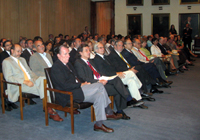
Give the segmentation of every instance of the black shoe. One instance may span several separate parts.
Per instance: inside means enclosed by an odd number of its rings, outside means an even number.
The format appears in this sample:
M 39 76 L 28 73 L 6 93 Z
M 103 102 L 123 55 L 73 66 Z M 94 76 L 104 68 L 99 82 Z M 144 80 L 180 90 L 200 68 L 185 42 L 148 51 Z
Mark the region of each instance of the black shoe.
M 151 97 L 150 97 L 145 100 L 152 101 L 156 101 L 156 99 Z
M 150 97 L 148 98 L 143 98 L 142 100 L 152 101 L 156 101 L 155 98 Z
M 193 64 L 187 64 L 190 66 L 196 66 Z
M 163 93 L 163 91 L 157 89 L 157 88 L 153 88 L 149 91 L 152 93 Z
M 14 109 L 17 109 L 19 107 L 14 103 L 11 103 L 8 105 Z
M 142 92 L 141 95 L 143 98 L 148 98 L 152 96 L 154 94 L 150 93 L 146 93 Z
M 189 59 L 192 61 L 197 61 L 194 59 Z
M 33 105 L 38 104 L 36 102 L 31 99 L 30 100 L 30 105 Z M 28 103 L 26 99 L 25 102 L 26 103 Z
M 155 86 L 159 87 L 163 87 L 163 83 L 161 82 L 159 82 L 155 84 L 157 85 Z
M 9 106 L 6 102 L 5 104 L 5 110 L 7 111 L 11 111 L 12 110 L 11 106 Z M 1 104 L 1 106 L 2 106 L 2 105 Z
M 135 103 L 131 105 L 133 105 L 133 107 L 136 107 L 144 104 L 144 102 L 142 101 L 135 101 Z
M 176 72 L 179 73 L 183 73 L 185 72 L 181 69 L 180 69 Z
M 10 107 L 11 102 L 7 100 L 9 99 L 5 98 L 4 97 L 5 109 L 7 111 L 11 111 L 12 109 L 11 105 Z

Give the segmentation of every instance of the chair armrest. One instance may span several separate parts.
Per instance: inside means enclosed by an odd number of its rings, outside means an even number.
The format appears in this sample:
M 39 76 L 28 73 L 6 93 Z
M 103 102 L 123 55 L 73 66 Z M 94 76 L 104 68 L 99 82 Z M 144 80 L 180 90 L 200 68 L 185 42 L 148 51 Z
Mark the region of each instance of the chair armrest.
M 17 86 L 21 86 L 21 84 L 12 82 L 8 82 L 4 80 L 1 81 L 8 84 L 16 85 Z
M 46 88 L 47 90 L 56 92 L 64 94 L 73 95 L 73 93 L 72 92 L 59 90 L 50 88 Z

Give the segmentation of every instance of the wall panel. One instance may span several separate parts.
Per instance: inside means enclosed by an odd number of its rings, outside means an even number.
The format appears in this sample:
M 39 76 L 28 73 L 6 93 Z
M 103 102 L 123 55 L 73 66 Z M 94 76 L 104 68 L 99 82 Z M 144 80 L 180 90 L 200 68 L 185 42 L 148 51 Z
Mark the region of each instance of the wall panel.
M 68 35 L 72 36 L 73 35 L 77 35 L 83 32 L 84 28 L 86 25 L 90 27 L 90 0 L 0 0 L 0 38 L 11 38 L 15 44 L 19 41 L 19 36 L 22 36 L 33 39 L 36 36 L 41 35 L 45 42 L 48 38 L 48 34 L 52 33 L 55 37 L 60 33 L 64 35 L 68 34 Z
M 97 16 L 96 14 L 97 24 L 97 33 L 100 35 L 104 34 L 106 35 L 110 34 L 111 28 L 111 15 L 110 2 L 97 2 L 96 5 L 96 12 Z

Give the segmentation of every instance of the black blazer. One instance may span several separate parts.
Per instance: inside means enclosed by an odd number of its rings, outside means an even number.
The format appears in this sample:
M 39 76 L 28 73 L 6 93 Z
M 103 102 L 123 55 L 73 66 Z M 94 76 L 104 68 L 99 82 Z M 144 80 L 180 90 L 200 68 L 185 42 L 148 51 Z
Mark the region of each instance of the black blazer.
M 123 51 L 121 53 L 122 55 L 132 67 L 133 66 L 144 64 L 144 63 L 139 61 L 136 56 L 132 53 L 131 53 L 125 49 L 123 49 Z
M 104 59 L 100 56 L 97 54 L 96 54 L 93 60 L 94 63 L 98 72 L 102 75 L 107 76 L 111 76 L 116 75 L 116 73 L 115 69 L 110 63 L 107 57 L 107 56 L 104 55 Z
M 25 49 L 21 55 L 21 57 L 25 58 L 26 61 L 29 66 L 29 60 L 31 55 L 27 49 Z
M 78 57 L 78 51 L 77 51 L 73 48 L 70 53 L 69 63 L 70 62 L 73 66 L 75 62 Z
M 75 79 L 76 73 L 76 72 L 73 67 L 69 62 L 68 65 L 71 70 L 71 71 L 58 59 L 53 65 L 51 71 L 51 77 L 54 88 L 58 89 L 59 90 L 69 91 L 73 92 L 73 97 L 74 101 L 79 103 L 82 102 L 83 102 L 84 98 L 83 92 L 81 88 L 81 83 L 76 83 L 76 77 Z M 59 104 L 63 106 L 63 107 L 66 106 L 67 102 L 69 102 L 71 96 L 59 93 L 56 93 L 56 100 Z
M 2 72 L 2 64 L 3 60 L 10 56 L 6 51 L 4 51 L 0 53 L 0 64 L 1 64 L 0 68 L 0 72 Z
M 183 34 L 183 41 L 186 42 L 192 42 L 192 36 L 191 38 L 192 33 L 192 29 L 190 27 L 188 30 L 185 28 L 184 27 Z
M 111 45 L 108 47 L 110 51 L 114 51 L 114 49 Z
M 168 54 L 167 49 L 166 51 L 166 47 L 165 49 L 159 42 L 157 45 L 160 49 L 163 54 L 166 55 Z
M 116 72 L 120 72 L 128 70 L 127 65 L 120 57 L 115 51 L 114 49 L 112 52 L 111 50 L 111 52 L 108 56 L 109 61 L 112 66 L 114 67 Z
M 93 83 L 97 82 L 99 80 L 94 79 L 93 71 L 91 69 L 83 60 L 79 58 L 79 59 L 76 60 L 74 66 L 75 70 L 77 71 L 78 77 L 79 78 L 85 81 Z M 97 70 L 95 64 L 91 61 L 93 60 L 89 60 L 89 61 L 93 67 Z

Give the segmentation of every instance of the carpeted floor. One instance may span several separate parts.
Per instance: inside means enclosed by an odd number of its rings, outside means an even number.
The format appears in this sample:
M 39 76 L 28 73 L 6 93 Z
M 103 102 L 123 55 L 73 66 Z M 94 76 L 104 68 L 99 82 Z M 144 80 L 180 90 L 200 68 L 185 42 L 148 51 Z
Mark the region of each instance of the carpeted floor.
M 37 105 L 30 106 L 26 105 L 24 108 L 24 120 L 20 121 L 20 109 L 13 110 L 4 114 L 0 113 L 0 140 L 66 140 L 72 139 L 79 140 L 128 140 L 130 139 L 135 140 L 200 140 L 200 102 L 199 104 L 200 96 L 200 57 L 194 63 L 194 67 L 190 66 L 190 70 L 176 76 L 171 76 L 167 79 L 174 82 L 171 88 L 163 88 L 164 94 L 153 94 L 157 102 L 151 102 L 145 101 L 145 104 L 150 108 L 146 110 L 137 108 L 128 108 L 124 111 L 131 117 L 131 120 L 105 121 L 105 124 L 110 127 L 114 128 L 115 132 L 111 134 L 93 131 L 93 124 L 90 120 L 90 109 L 81 110 L 81 114 L 75 116 L 75 134 L 71 135 L 70 115 L 66 119 L 63 112 L 58 112 L 64 120 L 63 122 L 55 122 L 49 119 L 49 126 L 45 126 L 44 112 L 42 110 L 42 100 L 36 98 Z

